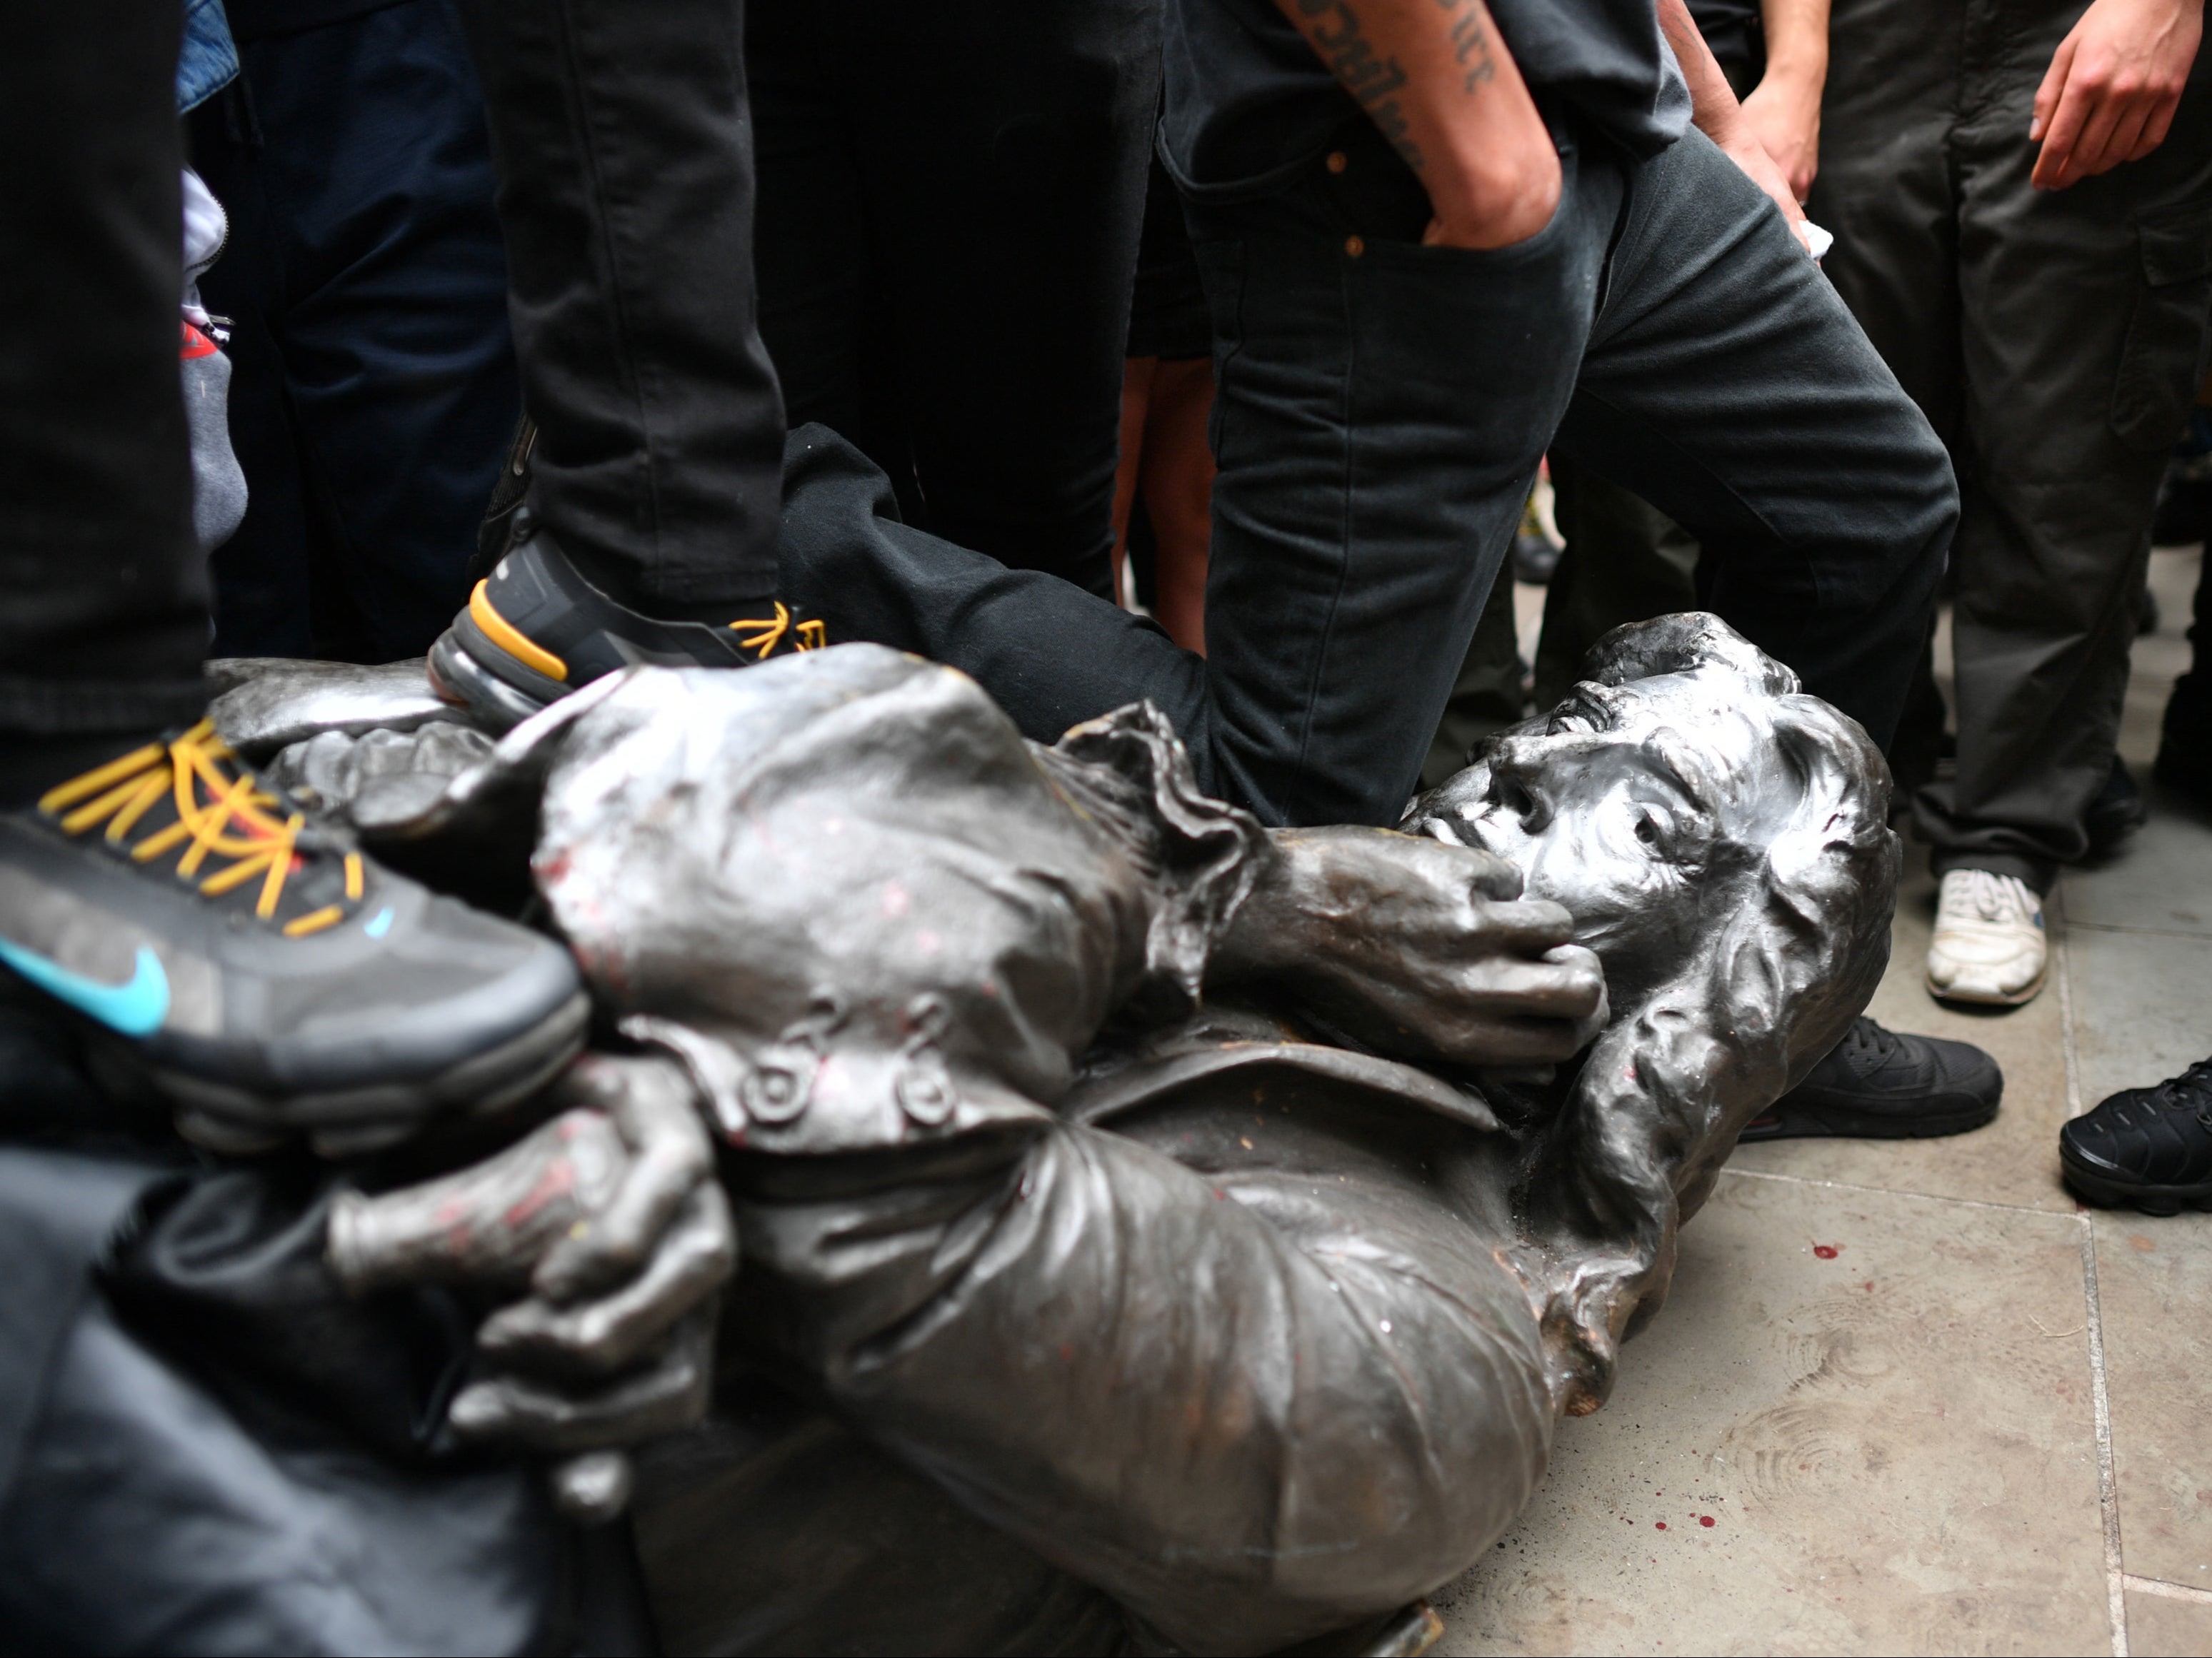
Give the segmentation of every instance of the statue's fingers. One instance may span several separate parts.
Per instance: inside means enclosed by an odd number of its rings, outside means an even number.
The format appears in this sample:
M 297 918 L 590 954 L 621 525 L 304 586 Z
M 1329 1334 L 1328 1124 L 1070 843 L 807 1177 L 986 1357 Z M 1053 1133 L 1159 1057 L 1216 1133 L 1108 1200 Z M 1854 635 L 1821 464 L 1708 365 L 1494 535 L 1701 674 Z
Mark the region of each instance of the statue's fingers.
M 623 1446 L 689 1425 L 704 1415 L 709 1387 L 712 1320 L 703 1315 L 681 1333 L 650 1367 L 597 1388 L 563 1388 L 514 1375 L 500 1375 L 471 1383 L 456 1397 L 447 1414 L 450 1425 L 465 1440 L 515 1442 L 548 1450 L 571 1453 Z
M 1468 975 L 1470 1002 L 1492 1016 L 1509 1019 L 1546 1018 L 1577 1023 L 1586 1019 L 1605 998 L 1603 974 L 1586 963 L 1509 960 L 1479 963 Z
M 637 1272 L 690 1190 L 713 1175 L 712 1155 L 704 1129 L 691 1105 L 689 1083 L 674 1066 L 658 1060 L 603 1061 L 596 1077 L 598 1097 L 609 1110 L 634 1157 L 611 1201 L 555 1244 L 540 1262 L 532 1281 L 537 1294 L 563 1304 Z
M 1470 1061 L 1486 1068 L 1554 1065 L 1571 1058 L 1582 1044 L 1578 1025 L 1564 1019 L 1504 1019 L 1485 1021 L 1467 1031 L 1462 1047 Z
M 727 1280 L 734 1268 L 737 1247 L 726 1202 L 718 1185 L 695 1187 L 677 1223 L 660 1237 L 642 1273 L 609 1295 L 568 1307 L 557 1307 L 538 1297 L 503 1308 L 487 1320 L 479 1333 L 479 1346 L 488 1356 L 572 1371 L 606 1373 L 628 1364 Z
M 1563 906 L 1546 900 L 1516 900 L 1509 902 L 1486 902 L 1480 905 L 1476 932 L 1484 945 L 1524 956 L 1538 957 L 1572 939 L 1573 918 Z

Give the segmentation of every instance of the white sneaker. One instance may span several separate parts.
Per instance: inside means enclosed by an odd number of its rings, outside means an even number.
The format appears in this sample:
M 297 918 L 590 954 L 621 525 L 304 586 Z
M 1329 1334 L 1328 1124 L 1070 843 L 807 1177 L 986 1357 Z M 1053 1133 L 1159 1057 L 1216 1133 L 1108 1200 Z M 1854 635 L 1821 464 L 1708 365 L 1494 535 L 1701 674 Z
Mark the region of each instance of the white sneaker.
M 1975 869 L 1954 869 L 1942 876 L 1937 916 L 1927 958 L 1926 976 L 1929 990 L 1938 998 L 1960 1002 L 2014 1005 L 2031 1000 L 2042 987 L 2047 967 L 2047 941 L 2040 899 L 2018 878 Z

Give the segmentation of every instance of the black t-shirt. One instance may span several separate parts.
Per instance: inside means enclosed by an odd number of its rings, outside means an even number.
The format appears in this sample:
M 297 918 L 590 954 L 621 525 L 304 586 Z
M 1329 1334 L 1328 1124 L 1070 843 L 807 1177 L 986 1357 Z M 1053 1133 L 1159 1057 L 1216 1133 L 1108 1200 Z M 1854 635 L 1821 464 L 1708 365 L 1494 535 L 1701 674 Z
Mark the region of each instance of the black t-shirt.
M 1273 0 L 1167 0 L 1164 104 L 1161 131 L 1162 155 L 1184 189 L 1202 198 L 1229 199 L 1272 189 L 1322 149 L 1334 128 L 1360 108 Z M 1489 0 L 1491 12 L 1522 74 L 1538 95 L 1567 104 L 1639 154 L 1654 154 L 1680 137 L 1688 124 L 1691 103 L 1681 74 L 1659 31 L 1654 0 Z

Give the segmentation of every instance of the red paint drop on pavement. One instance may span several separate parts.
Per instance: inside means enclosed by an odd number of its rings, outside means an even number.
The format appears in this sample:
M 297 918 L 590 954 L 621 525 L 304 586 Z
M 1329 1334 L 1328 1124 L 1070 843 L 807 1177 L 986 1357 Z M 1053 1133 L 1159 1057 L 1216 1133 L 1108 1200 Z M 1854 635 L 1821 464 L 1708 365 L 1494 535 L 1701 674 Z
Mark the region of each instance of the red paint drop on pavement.
M 1668 1528 L 1666 1522 L 1662 1521 L 1655 1522 L 1655 1527 L 1656 1529 L 1664 1530 Z
M 1717 1522 L 1711 1515 L 1699 1515 L 1699 1522 L 1702 1527 L 1711 1527 L 1715 1526 Z
M 1817 1258 L 1823 1260 L 1835 1260 L 1839 1253 L 1839 1246 L 1820 1244 L 1814 1246 L 1813 1252 Z

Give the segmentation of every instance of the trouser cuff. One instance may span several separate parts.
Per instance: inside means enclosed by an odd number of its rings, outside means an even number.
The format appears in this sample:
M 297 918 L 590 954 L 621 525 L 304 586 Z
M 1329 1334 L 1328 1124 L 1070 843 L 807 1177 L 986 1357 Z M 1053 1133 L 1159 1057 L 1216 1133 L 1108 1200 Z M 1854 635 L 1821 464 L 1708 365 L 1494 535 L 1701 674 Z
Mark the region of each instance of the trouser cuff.
M 204 678 L 125 681 L 33 679 L 0 675 L 0 742 L 10 737 L 48 738 L 134 732 L 195 721 L 204 714 L 210 697 Z
M 1938 879 L 1953 870 L 1969 869 L 1978 870 L 2020 879 L 2039 897 L 2047 896 L 2057 878 L 2057 865 L 2012 853 L 1958 849 L 1939 850 L 1931 855 L 1931 868 Z

